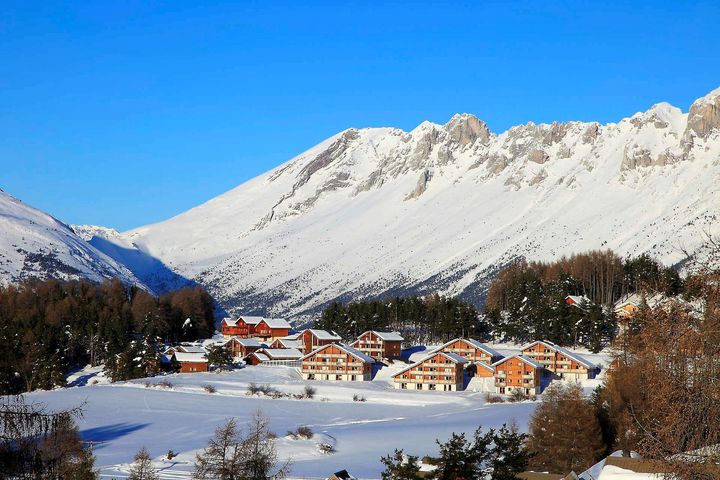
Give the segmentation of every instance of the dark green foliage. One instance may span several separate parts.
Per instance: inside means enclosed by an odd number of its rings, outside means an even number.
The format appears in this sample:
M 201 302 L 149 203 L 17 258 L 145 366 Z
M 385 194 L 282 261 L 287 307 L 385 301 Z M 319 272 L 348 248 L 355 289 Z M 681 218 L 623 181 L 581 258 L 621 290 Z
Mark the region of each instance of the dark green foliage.
M 393 454 L 381 458 L 381 462 L 385 468 L 381 475 L 383 480 L 417 480 L 421 479 L 419 461 L 418 457 L 404 454 L 403 450 L 396 449 Z
M 157 298 L 135 288 L 128 288 L 118 281 L 110 281 L 100 284 L 83 281 L 64 282 L 50 281 L 30 281 L 22 285 L 0 288 L 0 340 L 4 347 L 0 352 L 0 394 L 11 394 L 38 389 L 47 389 L 64 385 L 64 378 L 69 368 L 105 363 L 113 379 L 135 378 L 157 370 L 159 345 L 166 341 L 194 340 L 201 336 L 208 336 L 214 330 L 212 301 L 207 293 L 198 288 L 188 288 Z
M 233 362 L 233 358 L 231 353 L 225 346 L 217 345 L 213 345 L 209 350 L 207 354 L 208 361 L 210 364 L 220 368 L 230 366 Z
M 392 331 L 399 331 L 408 343 L 416 343 L 445 341 L 461 336 L 482 339 L 488 335 L 487 325 L 479 320 L 477 311 L 473 306 L 462 302 L 454 298 L 448 298 L 435 295 L 424 298 L 412 297 L 403 298 L 395 297 L 390 299 L 355 302 L 345 305 L 335 302 L 331 303 L 324 311 L 320 320 L 316 322 L 316 328 L 334 331 L 346 339 L 353 339 L 367 330 Z

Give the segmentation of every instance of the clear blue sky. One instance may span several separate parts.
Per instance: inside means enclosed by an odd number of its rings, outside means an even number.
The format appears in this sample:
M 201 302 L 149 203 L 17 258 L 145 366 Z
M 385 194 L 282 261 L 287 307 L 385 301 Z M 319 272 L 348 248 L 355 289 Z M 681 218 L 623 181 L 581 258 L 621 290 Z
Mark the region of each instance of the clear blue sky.
M 495 132 L 526 121 L 579 120 L 613 121 L 666 100 L 686 110 L 692 101 L 720 85 L 720 2 L 657 1 L 653 2 L 510 1 L 280 2 L 263 1 L 71 2 L 5 0 L 0 5 L 0 187 L 69 223 L 91 223 L 126 229 L 169 218 L 281 163 L 336 132 L 349 127 L 395 126 L 410 130 L 425 119 L 444 124 L 454 112 L 471 112 L 485 120 Z

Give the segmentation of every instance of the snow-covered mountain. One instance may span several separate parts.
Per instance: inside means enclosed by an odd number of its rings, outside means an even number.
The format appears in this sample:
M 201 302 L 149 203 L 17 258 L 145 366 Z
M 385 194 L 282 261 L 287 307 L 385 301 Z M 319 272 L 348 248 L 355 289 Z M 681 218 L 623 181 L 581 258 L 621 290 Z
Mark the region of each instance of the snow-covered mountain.
M 83 278 L 99 281 L 108 278 L 118 278 L 126 284 L 144 285 L 124 266 L 116 262 L 87 243 L 68 226 L 51 216 L 24 203 L 0 189 L 0 285 L 6 285 L 30 278 L 48 279 L 53 278 L 65 280 Z
M 605 124 L 576 122 L 521 125 L 499 134 L 492 133 L 484 122 L 469 114 L 455 115 L 445 126 L 426 122 L 409 132 L 394 128 L 350 129 L 337 134 L 277 168 L 172 219 L 120 234 L 100 235 L 108 241 L 97 247 L 112 255 L 112 245 L 121 245 L 124 257 L 131 250 L 158 260 L 175 272 L 207 286 L 224 307 L 238 311 L 292 316 L 313 312 L 328 301 L 391 294 L 438 292 L 459 295 L 481 304 L 489 280 L 499 268 L 518 257 L 545 260 L 589 249 L 610 248 L 622 254 L 650 253 L 668 264 L 683 261 L 685 250 L 696 251 L 704 241 L 703 232 L 720 235 L 720 93 L 719 88 L 694 103 L 687 114 L 664 102 L 616 123 Z M 136 274 L 148 283 L 152 268 Z

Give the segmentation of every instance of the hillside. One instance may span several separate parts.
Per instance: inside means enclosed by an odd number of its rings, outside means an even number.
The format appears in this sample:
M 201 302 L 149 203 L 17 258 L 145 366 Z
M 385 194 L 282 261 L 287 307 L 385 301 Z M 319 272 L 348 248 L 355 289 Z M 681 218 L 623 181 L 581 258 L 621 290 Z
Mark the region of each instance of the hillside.
M 703 243 L 703 232 L 720 233 L 716 219 L 720 209 L 720 92 L 719 88 L 694 103 L 687 114 L 665 102 L 612 124 L 574 122 L 520 125 L 495 135 L 484 122 L 469 114 L 455 115 L 445 126 L 424 122 L 409 133 L 396 128 L 350 129 L 337 134 L 277 168 L 172 219 L 121 234 L 125 242 L 161 260 L 178 273 L 206 285 L 225 307 L 240 311 L 295 315 L 314 311 L 328 301 L 376 295 L 442 291 L 481 303 L 489 277 L 501 266 L 519 257 L 549 259 L 587 249 L 610 248 L 624 255 L 648 252 L 669 265 L 684 260 L 684 250 L 694 251 Z
M 87 243 L 68 226 L 55 218 L 26 204 L 0 189 L 0 285 L 6 285 L 31 278 L 67 280 L 85 278 L 96 281 L 111 278 L 118 278 L 126 284 L 143 284 L 127 268 L 107 256 Z

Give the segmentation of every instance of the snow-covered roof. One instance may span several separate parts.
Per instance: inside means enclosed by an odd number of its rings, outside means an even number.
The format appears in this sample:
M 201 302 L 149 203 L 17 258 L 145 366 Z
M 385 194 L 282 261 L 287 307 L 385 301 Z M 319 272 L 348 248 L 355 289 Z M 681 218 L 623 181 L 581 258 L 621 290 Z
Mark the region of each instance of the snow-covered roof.
M 240 320 L 242 320 L 245 324 L 250 325 L 256 325 L 261 321 L 265 318 L 264 317 L 258 316 L 253 316 L 241 315 L 234 321 L 236 322 Z
M 545 366 L 528 356 L 517 354 L 502 359 L 492 364 L 492 367 L 495 367 L 513 358 L 516 358 L 532 366 L 537 369 L 541 369 Z
M 495 367 L 493 365 L 480 361 L 474 363 L 479 367 L 480 367 L 484 368 L 493 372 L 495 371 Z
M 341 340 L 340 336 L 333 332 L 332 333 L 325 330 L 317 329 L 309 329 L 305 331 L 311 332 L 311 334 L 320 340 L 331 340 L 329 341 Z
M 277 339 L 276 341 L 278 342 L 286 348 L 299 348 L 302 344 L 303 343 L 299 340 L 295 339 L 281 338 L 283 339 Z
M 437 354 L 441 355 L 458 364 L 463 364 L 468 363 L 466 359 L 456 354 L 448 352 L 443 352 L 433 351 L 428 355 L 424 357 L 420 360 L 412 364 L 393 375 L 395 377 L 409 370 L 418 366 Z
M 241 345 L 247 347 L 261 347 L 262 345 L 258 339 L 254 338 L 239 338 L 234 336 L 225 340 L 222 344 L 223 346 L 232 341 L 237 341 Z
M 595 369 L 598 367 L 594 364 L 580 355 L 569 350 L 563 347 L 561 347 L 549 341 L 537 340 L 521 347 L 521 352 L 537 344 L 541 344 L 566 356 L 567 357 L 572 359 L 590 369 Z
M 204 353 L 197 353 L 195 352 L 191 353 L 175 351 L 174 356 L 177 362 L 208 362 L 208 360 Z
M 311 352 L 302 357 L 302 361 L 318 352 L 331 346 L 335 346 L 346 353 L 351 355 L 359 359 L 364 363 L 375 363 L 375 359 L 346 344 L 340 343 L 333 343 L 322 346 Z
M 575 295 L 568 295 L 567 297 L 566 295 L 566 300 L 570 300 L 573 304 L 578 305 L 582 305 L 588 303 L 590 303 L 590 299 L 587 297 L 583 295 L 579 296 Z
M 399 332 L 386 332 L 378 331 L 370 330 L 372 331 L 367 331 L 361 334 L 359 337 L 365 336 L 367 334 L 374 333 L 376 336 L 384 341 L 403 341 L 404 339 Z
M 202 353 L 202 354 L 206 353 L 206 351 L 204 347 L 197 345 L 179 345 L 174 348 L 179 349 L 181 349 L 187 353 Z
M 259 321 L 264 321 L 270 328 L 285 329 L 290 329 L 291 325 L 284 319 L 280 318 L 265 318 L 259 317 L 262 319 Z
M 502 357 L 502 354 L 488 346 L 476 340 L 469 338 L 462 338 L 458 337 L 447 342 L 439 347 L 433 350 L 432 352 L 437 352 L 457 341 L 463 341 L 478 349 L 483 351 L 493 357 Z
M 266 355 L 260 350 L 261 351 L 256 351 L 249 354 L 248 357 L 253 356 L 257 358 L 262 362 L 265 362 L 270 360 L 270 358 Z
M 273 360 L 295 360 L 299 359 L 304 356 L 299 350 L 295 348 L 273 349 L 269 348 L 265 348 L 260 351 Z
M 637 293 L 633 293 L 624 297 L 614 304 L 614 310 L 617 311 L 628 305 L 639 306 L 642 302 L 642 297 Z

